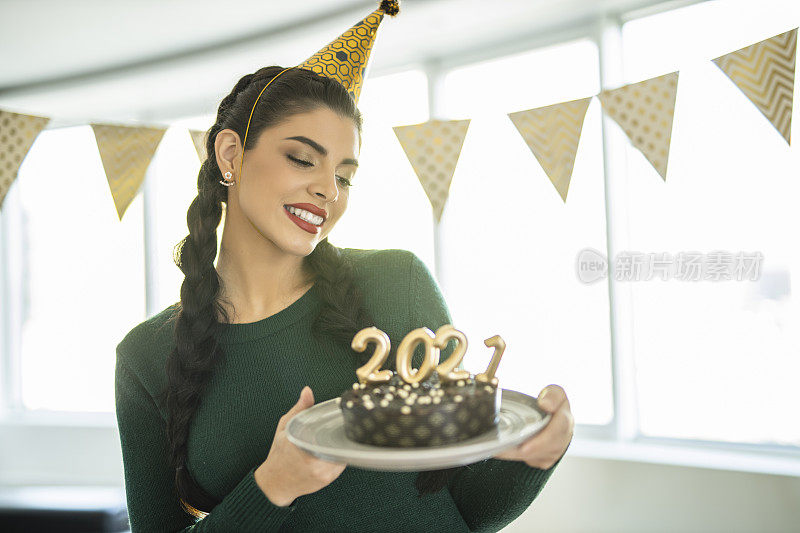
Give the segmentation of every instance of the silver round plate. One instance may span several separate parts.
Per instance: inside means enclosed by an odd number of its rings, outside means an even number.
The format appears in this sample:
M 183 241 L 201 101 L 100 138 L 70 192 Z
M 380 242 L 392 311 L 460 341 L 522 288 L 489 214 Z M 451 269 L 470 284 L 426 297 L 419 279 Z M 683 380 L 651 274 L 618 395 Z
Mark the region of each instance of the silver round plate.
M 322 402 L 295 415 L 286 426 L 288 440 L 303 450 L 321 459 L 372 470 L 393 471 L 419 471 L 453 467 L 473 463 L 493 456 L 522 442 L 541 431 L 549 422 L 551 415 L 539 407 L 536 398 L 514 390 L 501 389 L 502 393 L 497 425 L 495 429 L 457 444 L 422 448 L 409 448 L 374 446 L 355 442 L 346 437 L 344 430 L 344 418 L 335 398 Z

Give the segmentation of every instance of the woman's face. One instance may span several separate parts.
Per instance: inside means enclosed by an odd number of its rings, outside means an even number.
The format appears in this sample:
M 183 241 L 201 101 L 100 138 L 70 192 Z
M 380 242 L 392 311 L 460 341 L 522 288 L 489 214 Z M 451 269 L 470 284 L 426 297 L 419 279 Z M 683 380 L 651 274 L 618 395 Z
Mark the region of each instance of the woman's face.
M 313 111 L 292 116 L 286 122 L 263 131 L 255 147 L 244 154 L 243 171 L 233 171 L 237 184 L 229 189 L 229 195 L 234 195 L 242 216 L 264 237 L 286 252 L 304 256 L 310 254 L 319 242 L 327 236 L 347 208 L 349 192 L 348 187 L 353 181 L 360 149 L 360 142 L 357 127 L 351 119 L 343 118 L 328 108 L 322 107 Z M 238 169 L 241 159 L 239 151 L 231 163 Z

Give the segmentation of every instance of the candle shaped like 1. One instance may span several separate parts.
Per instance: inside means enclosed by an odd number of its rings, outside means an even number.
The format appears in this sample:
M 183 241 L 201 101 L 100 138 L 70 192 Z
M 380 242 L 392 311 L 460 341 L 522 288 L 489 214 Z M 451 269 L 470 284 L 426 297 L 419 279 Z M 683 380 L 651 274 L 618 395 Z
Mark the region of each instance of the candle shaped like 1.
M 495 350 L 490 363 L 485 372 L 476 375 L 475 379 L 480 382 L 489 383 L 494 386 L 498 386 L 499 380 L 494 376 L 506 346 L 505 342 L 498 334 L 485 340 L 484 342 L 487 347 L 494 347 Z
M 359 352 L 363 352 L 369 343 L 373 342 L 376 344 L 374 353 L 367 363 L 356 370 L 357 375 L 360 383 L 381 383 L 390 381 L 393 373 L 388 369 L 377 371 L 385 362 L 388 356 L 390 349 L 390 340 L 387 334 L 375 326 L 365 328 L 359 331 L 354 337 L 351 344 L 352 349 Z
M 405 336 L 398 347 L 396 359 L 397 373 L 405 382 L 410 384 L 422 382 L 429 376 L 438 365 L 440 353 L 439 349 L 435 343 L 435 335 L 428 327 L 422 327 L 411 331 Z M 424 343 L 424 359 L 419 369 L 412 369 L 411 362 L 413 350 L 419 342 Z

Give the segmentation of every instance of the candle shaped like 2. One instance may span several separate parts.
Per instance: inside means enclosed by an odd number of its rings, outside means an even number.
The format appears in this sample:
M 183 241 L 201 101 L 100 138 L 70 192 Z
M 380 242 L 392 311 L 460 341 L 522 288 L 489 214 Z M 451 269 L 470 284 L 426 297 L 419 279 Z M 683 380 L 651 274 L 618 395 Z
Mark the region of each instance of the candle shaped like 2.
M 360 383 L 378 383 L 387 382 L 391 379 L 393 372 L 388 369 L 377 371 L 385 362 L 388 356 L 390 349 L 390 340 L 387 334 L 376 327 L 372 326 L 360 330 L 354 337 L 351 344 L 352 349 L 359 352 L 363 352 L 371 341 L 376 344 L 375 351 L 367 363 L 356 370 L 357 375 Z
M 438 328 L 435 335 L 434 344 L 440 351 L 445 349 L 450 339 L 454 338 L 458 340 L 457 347 L 448 359 L 437 366 L 437 372 L 442 383 L 456 381 L 460 379 L 468 379 L 470 376 L 470 372 L 464 369 L 458 370 L 454 370 L 462 361 L 467 349 L 468 344 L 466 335 L 462 332 L 456 329 L 449 323 Z

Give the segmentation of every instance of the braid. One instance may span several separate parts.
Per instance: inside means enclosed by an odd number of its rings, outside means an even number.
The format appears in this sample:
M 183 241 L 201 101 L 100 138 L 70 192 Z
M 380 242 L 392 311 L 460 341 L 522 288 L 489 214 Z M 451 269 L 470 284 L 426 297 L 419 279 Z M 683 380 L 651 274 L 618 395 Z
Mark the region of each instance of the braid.
M 340 249 L 329 243 L 327 236 L 306 259 L 306 263 L 315 275 L 318 292 L 326 308 L 326 312 L 320 314 L 316 317 L 312 327 L 312 334 L 319 340 L 324 334 L 344 342 L 349 347 L 356 332 L 366 327 L 374 325 L 374 321 L 363 306 L 361 293 L 353 281 L 354 276 L 352 266 L 341 258 Z M 367 350 L 361 354 L 365 362 L 371 355 Z
M 219 192 L 215 193 L 211 183 L 217 183 L 208 170 L 210 165 L 203 163 L 198 179 L 198 195 L 192 202 L 186 215 L 190 234 L 177 246 L 176 263 L 185 275 L 180 292 L 181 302 L 174 320 L 175 347 L 166 362 L 167 387 L 161 395 L 168 413 L 166 427 L 169 443 L 170 464 L 175 470 L 175 487 L 183 508 L 197 518 L 204 516 L 196 507 L 207 509 L 213 508 L 218 503 L 195 482 L 187 467 L 188 450 L 187 445 L 191 420 L 200 404 L 214 366 L 223 354 L 214 337 L 217 326 L 217 314 L 225 316 L 225 312 L 218 302 L 220 279 L 213 264 L 217 251 L 216 230 L 220 222 L 222 210 Z M 188 504 L 184 499 L 190 493 L 193 505 Z

